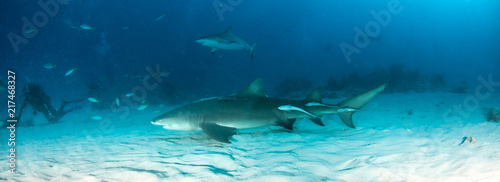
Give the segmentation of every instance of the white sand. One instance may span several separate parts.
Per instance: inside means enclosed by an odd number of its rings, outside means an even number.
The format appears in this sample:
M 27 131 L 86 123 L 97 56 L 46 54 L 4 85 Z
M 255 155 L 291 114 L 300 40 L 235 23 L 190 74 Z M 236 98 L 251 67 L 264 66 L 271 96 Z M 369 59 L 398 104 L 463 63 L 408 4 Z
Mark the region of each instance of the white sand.
M 211 181 L 319 181 L 323 180 L 342 181 L 500 181 L 500 123 L 486 122 L 484 109 L 499 104 L 498 95 L 480 102 L 479 108 L 467 113 L 469 117 L 448 117 L 446 111 L 463 102 L 468 94 L 434 93 L 423 94 L 382 94 L 353 116 L 358 129 L 350 129 L 341 123 L 337 116 L 327 116 L 323 118 L 326 127 L 317 126 L 307 120 L 297 121 L 294 132 L 288 132 L 277 126 L 240 131 L 232 138 L 233 144 L 222 144 L 212 140 L 201 132 L 179 132 L 165 130 L 161 127 L 150 124 L 150 119 L 158 115 L 152 112 L 158 108 L 149 108 L 143 111 L 132 111 L 130 115 L 121 121 L 118 114 L 108 113 L 98 113 L 113 122 L 87 120 L 88 116 L 86 111 L 72 113 L 65 117 L 60 123 L 49 125 L 39 123 L 44 120 L 41 116 L 34 117 L 36 126 L 18 128 L 17 135 L 18 144 L 17 148 L 18 174 L 14 176 L 7 172 L 6 157 L 0 158 L 0 180 L 19 181 Z M 2 129 L 0 138 L 2 142 L 0 155 L 6 156 L 8 151 L 6 144 L 8 134 L 6 129 Z M 478 143 L 465 143 L 459 146 L 465 136 L 474 136 Z M 326 100 L 325 102 L 334 103 L 339 100 Z M 458 112 L 452 116 L 460 116 Z

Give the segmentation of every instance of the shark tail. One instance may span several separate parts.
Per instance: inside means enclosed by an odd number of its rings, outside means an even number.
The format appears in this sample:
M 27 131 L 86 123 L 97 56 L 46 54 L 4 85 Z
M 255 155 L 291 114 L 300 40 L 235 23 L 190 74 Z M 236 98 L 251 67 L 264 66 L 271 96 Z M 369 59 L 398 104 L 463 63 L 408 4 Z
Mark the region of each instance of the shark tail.
M 373 99 L 376 95 L 384 90 L 387 84 L 386 82 L 385 84 L 383 84 L 378 87 L 371 90 L 350 98 L 339 103 L 340 108 L 347 108 L 356 109 L 353 111 L 342 112 L 338 113 L 338 114 L 341 120 L 347 125 L 352 128 L 356 128 L 355 127 L 352 120 L 352 115 L 357 111 L 355 110 L 359 109 L 365 105 Z
M 251 47 L 249 51 L 250 52 L 251 60 L 253 60 L 253 52 L 256 45 L 256 43 L 254 43 Z

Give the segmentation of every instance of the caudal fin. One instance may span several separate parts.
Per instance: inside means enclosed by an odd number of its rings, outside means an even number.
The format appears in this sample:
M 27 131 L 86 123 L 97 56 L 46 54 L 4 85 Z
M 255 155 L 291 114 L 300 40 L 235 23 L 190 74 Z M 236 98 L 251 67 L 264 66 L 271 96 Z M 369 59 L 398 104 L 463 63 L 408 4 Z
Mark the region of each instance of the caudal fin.
M 253 52 L 256 45 L 256 43 L 254 43 L 251 47 L 249 53 L 250 51 L 251 60 L 253 60 Z
M 358 95 L 350 98 L 339 103 L 340 108 L 346 108 L 359 109 L 365 105 L 370 101 L 379 93 L 384 90 L 387 84 L 388 83 L 386 83 L 376 88 Z M 342 112 L 338 113 L 338 114 L 340 118 L 344 123 L 350 127 L 355 128 L 355 127 L 352 120 L 352 115 L 357 111 L 349 111 L 345 112 Z

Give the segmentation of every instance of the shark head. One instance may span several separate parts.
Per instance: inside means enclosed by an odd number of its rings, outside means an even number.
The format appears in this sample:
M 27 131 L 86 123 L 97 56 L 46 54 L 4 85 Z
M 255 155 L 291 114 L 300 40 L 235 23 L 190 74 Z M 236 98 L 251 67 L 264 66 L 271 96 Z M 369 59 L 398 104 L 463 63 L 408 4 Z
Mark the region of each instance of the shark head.
M 204 37 L 197 39 L 195 42 L 200 44 L 204 46 L 211 47 L 217 47 L 220 43 L 221 42 L 216 40 L 216 39 L 208 37 Z
M 170 111 L 162 115 L 155 118 L 151 121 L 152 124 L 157 125 L 163 126 L 164 129 L 182 131 L 192 131 L 197 130 L 198 127 L 192 125 L 191 119 L 192 119 L 196 118 L 189 114 L 179 112 L 175 110 L 174 111 Z

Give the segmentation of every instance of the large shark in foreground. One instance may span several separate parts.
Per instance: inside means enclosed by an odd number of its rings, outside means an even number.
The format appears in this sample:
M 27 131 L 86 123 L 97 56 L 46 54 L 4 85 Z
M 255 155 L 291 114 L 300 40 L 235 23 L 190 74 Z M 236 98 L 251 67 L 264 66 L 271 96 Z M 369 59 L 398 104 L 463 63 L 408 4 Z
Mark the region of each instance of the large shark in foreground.
M 227 50 L 244 50 L 249 52 L 252 60 L 253 58 L 253 51 L 256 44 L 254 44 L 251 46 L 246 42 L 244 40 L 237 36 L 232 33 L 232 26 L 229 26 L 226 31 L 222 33 L 214 34 L 203 37 L 196 40 L 196 42 L 201 44 L 204 46 L 210 47 L 212 48 L 211 52 L 212 54 L 216 52 L 216 51 L 220 49 Z
M 202 130 L 210 137 L 221 142 L 230 143 L 229 138 L 233 135 L 235 130 L 260 127 L 272 125 L 279 125 L 289 130 L 293 130 L 293 125 L 296 120 L 306 118 L 319 125 L 324 126 L 321 120 L 322 116 L 328 114 L 338 114 L 342 121 L 350 127 L 355 128 L 352 119 L 352 114 L 373 99 L 377 94 L 385 89 L 386 84 L 343 101 L 335 105 L 326 104 L 322 103 L 321 96 L 321 87 L 314 90 L 308 97 L 303 100 L 295 100 L 272 98 L 266 96 L 262 87 L 263 83 L 262 79 L 257 79 L 241 92 L 233 95 L 224 97 L 207 99 L 195 102 L 167 112 L 153 119 L 151 124 L 162 125 L 164 129 L 174 130 L 191 131 Z

